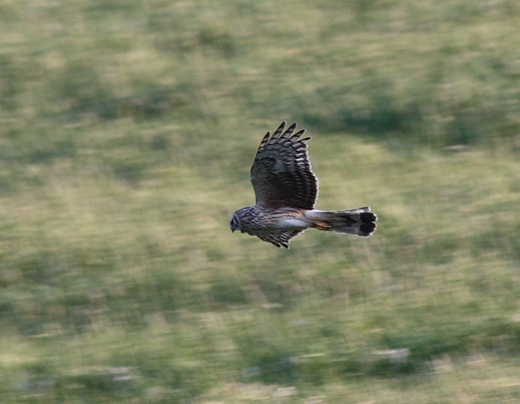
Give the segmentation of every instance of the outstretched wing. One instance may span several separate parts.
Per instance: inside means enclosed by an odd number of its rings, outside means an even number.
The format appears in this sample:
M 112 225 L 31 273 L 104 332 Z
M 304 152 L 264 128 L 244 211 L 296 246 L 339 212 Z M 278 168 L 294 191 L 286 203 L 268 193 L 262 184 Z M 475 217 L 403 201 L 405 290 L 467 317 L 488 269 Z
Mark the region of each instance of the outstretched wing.
M 256 236 L 264 241 L 269 242 L 280 248 L 280 247 L 289 248 L 289 245 L 292 238 L 296 237 L 307 230 L 304 230 L 290 230 L 278 232 L 273 231 L 271 232 L 261 232 Z
M 293 134 L 298 124 L 293 124 L 284 132 L 286 122 L 284 121 L 272 135 L 269 131 L 263 139 L 260 145 L 250 173 L 250 177 L 256 196 L 256 204 L 275 208 L 282 207 L 290 207 L 306 209 L 313 209 L 318 195 L 318 181 L 312 169 L 307 150 L 307 143 L 311 137 L 301 138 L 306 130 L 301 130 Z

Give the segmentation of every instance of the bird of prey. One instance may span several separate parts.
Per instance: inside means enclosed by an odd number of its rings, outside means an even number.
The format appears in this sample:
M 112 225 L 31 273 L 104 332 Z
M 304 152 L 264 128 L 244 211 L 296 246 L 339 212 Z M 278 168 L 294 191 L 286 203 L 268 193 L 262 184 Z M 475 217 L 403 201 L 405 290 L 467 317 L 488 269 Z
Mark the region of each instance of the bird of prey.
M 326 231 L 330 231 L 364 237 L 370 237 L 375 231 L 377 217 L 368 206 L 356 209 L 336 211 L 326 211 L 314 209 L 318 194 L 318 181 L 312 169 L 307 150 L 307 143 L 311 137 L 302 138 L 306 130 L 295 131 L 297 124 L 293 124 L 286 129 L 285 120 L 272 135 L 269 131 L 261 142 L 250 172 L 250 179 L 254 189 L 256 201 L 254 205 L 237 210 L 232 216 L 230 227 L 233 232 L 237 230 L 257 237 L 278 247 L 289 248 L 290 240 L 310 228 Z

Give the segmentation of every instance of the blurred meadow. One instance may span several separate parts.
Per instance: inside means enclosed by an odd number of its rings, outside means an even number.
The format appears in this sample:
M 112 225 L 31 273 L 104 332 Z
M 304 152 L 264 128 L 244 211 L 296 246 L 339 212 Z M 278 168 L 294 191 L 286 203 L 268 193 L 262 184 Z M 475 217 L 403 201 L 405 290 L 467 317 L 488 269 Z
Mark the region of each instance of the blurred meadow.
M 321 0 L 315 2 L 260 0 L 71 0 L 0 0 L 0 401 L 7 403 L 360 403 L 516 403 L 520 401 L 520 5 L 517 0 Z M 342 209 L 370 205 L 379 216 L 377 233 L 367 240 L 311 230 L 293 241 L 290 250 L 282 250 L 251 236 L 229 232 L 232 211 L 255 202 L 248 175 L 259 142 L 268 130 L 274 130 L 282 120 L 299 123 L 313 138 L 309 145 L 313 167 L 321 182 L 318 209 Z

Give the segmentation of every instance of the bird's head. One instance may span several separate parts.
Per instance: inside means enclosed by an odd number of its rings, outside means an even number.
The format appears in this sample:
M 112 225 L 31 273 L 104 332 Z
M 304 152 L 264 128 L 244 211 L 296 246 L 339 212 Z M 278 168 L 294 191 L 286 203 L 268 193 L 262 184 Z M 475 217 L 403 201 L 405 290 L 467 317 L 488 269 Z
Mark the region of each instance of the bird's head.
M 232 217 L 231 221 L 230 222 L 230 228 L 233 233 L 236 230 L 241 230 L 240 220 L 237 214 L 237 212 L 235 212 Z

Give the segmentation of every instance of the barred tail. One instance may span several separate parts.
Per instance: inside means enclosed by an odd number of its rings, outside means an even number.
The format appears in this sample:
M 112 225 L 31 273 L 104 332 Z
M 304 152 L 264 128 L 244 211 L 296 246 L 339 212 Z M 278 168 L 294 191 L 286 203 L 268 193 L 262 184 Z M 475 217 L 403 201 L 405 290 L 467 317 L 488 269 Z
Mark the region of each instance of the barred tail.
M 312 222 L 311 227 L 325 231 L 332 231 L 364 237 L 368 237 L 372 235 L 376 228 L 377 215 L 371 212 L 370 206 L 361 208 L 342 211 L 327 211 L 313 210 L 306 212 L 305 216 Z

